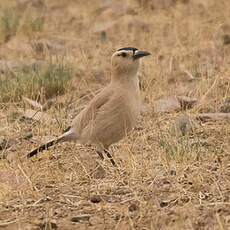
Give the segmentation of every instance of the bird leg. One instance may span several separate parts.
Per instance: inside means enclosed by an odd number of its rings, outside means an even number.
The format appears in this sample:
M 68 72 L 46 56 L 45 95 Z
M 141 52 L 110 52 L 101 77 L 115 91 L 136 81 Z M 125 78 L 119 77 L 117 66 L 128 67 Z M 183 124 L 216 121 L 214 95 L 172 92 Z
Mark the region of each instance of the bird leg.
M 116 164 L 111 155 L 107 150 L 104 150 L 104 151 L 106 154 L 108 158 L 114 167 L 115 165 L 116 167 Z M 104 156 L 103 156 L 102 152 L 98 151 L 96 151 L 99 156 L 102 160 L 104 160 Z
M 113 166 L 116 166 L 116 164 L 111 155 L 107 150 L 104 150 L 104 151 L 106 154 L 108 158 L 111 162 Z
M 102 152 L 98 151 L 96 151 L 99 156 L 102 160 L 104 160 L 104 156 L 103 156 Z

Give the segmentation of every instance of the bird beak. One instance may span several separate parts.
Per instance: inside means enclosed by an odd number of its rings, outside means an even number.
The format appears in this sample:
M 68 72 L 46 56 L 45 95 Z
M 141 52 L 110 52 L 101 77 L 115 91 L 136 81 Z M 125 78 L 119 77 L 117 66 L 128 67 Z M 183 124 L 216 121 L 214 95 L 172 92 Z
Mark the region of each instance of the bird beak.
M 152 54 L 146 51 L 139 51 L 139 50 L 135 52 L 133 56 L 134 61 L 135 60 L 145 56 L 151 55 Z

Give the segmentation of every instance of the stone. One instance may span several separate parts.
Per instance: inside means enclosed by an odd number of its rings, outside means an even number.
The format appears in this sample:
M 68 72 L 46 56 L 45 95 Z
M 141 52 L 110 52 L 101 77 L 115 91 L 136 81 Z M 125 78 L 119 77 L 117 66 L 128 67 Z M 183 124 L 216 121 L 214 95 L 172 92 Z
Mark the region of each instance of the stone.
M 202 121 L 213 120 L 229 120 L 230 118 L 230 113 L 200 113 L 202 114 L 198 114 L 197 117 L 199 119 Z
M 138 208 L 136 204 L 134 203 L 132 203 L 129 207 L 129 211 L 132 212 L 138 210 Z
M 46 113 L 30 109 L 27 109 L 24 114 L 24 118 L 25 117 L 29 119 L 32 119 L 37 121 L 41 121 L 47 123 L 51 123 L 52 121 L 52 119 L 50 115 Z
M 175 111 L 180 111 L 181 109 L 181 105 L 177 97 L 175 96 L 170 96 L 165 98 L 164 98 L 156 100 L 155 102 L 154 100 L 154 105 L 157 112 L 166 113 L 172 112 Z
M 43 109 L 42 105 L 36 101 L 33 100 L 26 97 L 22 96 L 22 100 L 24 101 L 36 109 L 38 109 L 42 111 Z
M 88 220 L 92 217 L 91 216 L 90 214 L 83 214 L 81 215 L 75 216 L 71 218 L 72 223 L 73 222 L 88 221 L 90 221 Z
M 90 200 L 92 203 L 98 203 L 102 201 L 101 197 L 99 196 L 101 195 L 93 195 Z

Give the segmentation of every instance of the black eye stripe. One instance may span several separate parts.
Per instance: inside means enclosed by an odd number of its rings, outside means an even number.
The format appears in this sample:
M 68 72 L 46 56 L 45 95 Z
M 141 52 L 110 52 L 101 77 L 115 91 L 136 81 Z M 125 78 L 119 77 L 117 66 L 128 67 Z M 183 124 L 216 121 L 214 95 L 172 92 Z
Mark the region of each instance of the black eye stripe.
M 127 54 L 123 52 L 117 55 L 118 56 L 126 57 L 127 55 Z

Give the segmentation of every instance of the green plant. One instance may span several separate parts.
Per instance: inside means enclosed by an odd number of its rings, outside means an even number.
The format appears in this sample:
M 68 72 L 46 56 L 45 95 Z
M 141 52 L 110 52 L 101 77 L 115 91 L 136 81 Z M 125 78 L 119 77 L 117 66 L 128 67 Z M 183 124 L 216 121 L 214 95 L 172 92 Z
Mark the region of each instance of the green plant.
M 31 8 L 24 12 L 24 17 L 21 24 L 22 24 L 22 31 L 27 34 L 34 33 L 34 32 L 38 32 L 42 31 L 45 23 L 45 18 L 44 14 L 36 9 L 31 9 Z
M 167 158 L 170 159 L 176 160 L 177 162 L 181 162 L 192 159 L 196 159 L 198 160 L 200 156 L 200 152 L 202 151 L 200 142 L 194 138 L 185 137 L 179 138 L 176 139 L 170 136 L 164 136 L 166 137 L 158 136 L 158 141 L 160 145 L 165 151 Z
M 9 40 L 10 38 L 16 34 L 19 24 L 20 20 L 20 16 L 17 11 L 13 8 L 11 7 L 7 7 L 2 9 L 2 14 L 0 18 L 0 27 L 1 37 L 2 37 L 4 42 L 10 41 Z
M 31 22 L 31 28 L 33 32 L 38 32 L 42 30 L 44 25 L 45 19 L 45 17 L 43 16 L 38 16 L 34 18 Z
M 57 64 L 50 63 L 40 68 L 34 68 L 33 66 L 29 66 L 25 68 L 19 72 L 12 72 L 10 71 L 1 76 L 0 77 L 0 102 L 16 101 L 20 100 L 21 96 L 26 96 L 32 98 L 36 98 L 42 93 L 46 98 L 50 98 L 54 96 L 63 94 L 69 88 L 72 77 L 73 76 L 71 67 L 62 63 L 62 62 L 55 63 Z

